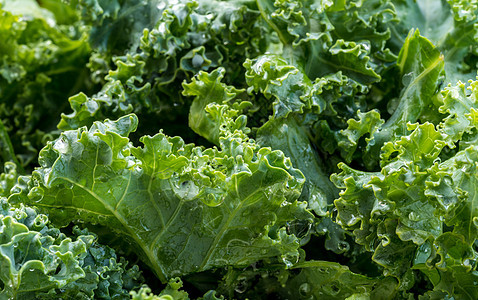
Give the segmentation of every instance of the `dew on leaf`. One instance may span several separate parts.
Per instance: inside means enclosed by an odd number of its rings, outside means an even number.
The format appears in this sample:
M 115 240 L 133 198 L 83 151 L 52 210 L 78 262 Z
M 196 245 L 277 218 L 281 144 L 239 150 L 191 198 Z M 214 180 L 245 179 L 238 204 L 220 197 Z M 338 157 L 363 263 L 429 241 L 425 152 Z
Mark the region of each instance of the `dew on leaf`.
M 311 287 L 309 283 L 304 283 L 300 285 L 299 289 L 299 293 L 301 297 L 306 297 L 310 295 L 311 291 Z

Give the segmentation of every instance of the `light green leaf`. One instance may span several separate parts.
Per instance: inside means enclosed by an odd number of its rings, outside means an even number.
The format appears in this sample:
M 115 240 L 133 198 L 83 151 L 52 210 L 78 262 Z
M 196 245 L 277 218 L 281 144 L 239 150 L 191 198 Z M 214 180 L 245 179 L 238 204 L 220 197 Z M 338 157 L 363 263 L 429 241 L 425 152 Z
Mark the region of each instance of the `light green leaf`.
M 438 165 L 438 177 L 433 179 L 434 184 L 430 184 L 431 195 L 435 196 L 441 203 L 446 214 L 445 221 L 448 226 L 453 226 L 453 232 L 462 235 L 467 243 L 473 244 L 478 237 L 478 193 L 477 188 L 478 184 L 477 169 L 476 162 L 478 159 L 476 152 L 476 146 L 471 146 L 459 152 L 455 156 L 444 162 Z
M 180 278 L 176 277 L 169 280 L 167 286 L 161 291 L 159 295 L 154 295 L 149 287 L 145 286 L 141 287 L 141 288 L 138 292 L 134 291 L 131 291 L 131 300 L 188 300 L 190 299 L 187 292 L 180 290 L 182 288 L 183 284 Z
M 386 141 L 392 141 L 402 136 L 407 134 L 407 122 L 414 123 L 425 115 L 437 113 L 437 109 L 434 99 L 438 91 L 441 76 L 443 72 L 443 58 L 438 49 L 428 40 L 420 35 L 419 31 L 415 30 L 410 32 L 400 52 L 399 57 L 397 62 L 403 85 L 398 103 L 392 115 L 379 130 L 375 131 L 369 140 L 364 157 L 365 164 L 370 168 L 376 163 L 376 157 L 378 156 L 380 149 Z
M 261 92 L 269 99 L 274 99 L 272 105 L 274 118 L 280 118 L 287 117 L 291 112 L 299 113 L 303 113 L 305 109 L 315 107 L 319 113 L 325 108 L 325 102 L 320 96 L 312 95 L 313 90 L 311 80 L 302 72 L 297 68 L 290 64 L 283 58 L 277 55 L 266 54 L 253 60 L 246 60 L 244 66 L 246 69 L 246 80 L 249 87 L 248 91 Z
M 129 239 L 140 256 L 162 280 L 179 275 L 183 275 L 226 265 L 242 266 L 267 257 L 279 257 L 287 264 L 293 264 L 297 259 L 298 240 L 292 235 L 286 234 L 284 226 L 287 221 L 297 219 L 309 220 L 310 214 L 304 210 L 305 204 L 297 202 L 304 179 L 281 152 L 259 147 L 235 130 L 227 131 L 220 139 L 221 150 L 215 148 L 205 149 L 185 144 L 179 137 L 171 138 L 161 133 L 140 138 L 144 147 L 133 148 L 127 137 L 136 127 L 137 121 L 136 116 L 130 115 L 115 121 L 97 122 L 88 130 L 69 131 L 43 149 L 40 156 L 41 167 L 33 175 L 34 185 L 27 198 L 20 192 L 10 197 L 11 201 L 22 201 L 34 204 L 41 209 L 48 211 L 51 218 L 57 222 L 65 224 L 73 220 L 100 224 Z M 224 126 L 229 129 L 234 123 L 234 119 L 225 117 Z M 221 107 L 209 106 L 212 115 Z
M 195 96 L 190 108 L 189 117 L 189 125 L 194 131 L 215 144 L 219 144 L 219 139 L 221 132 L 219 126 L 222 124 L 207 118 L 206 106 L 212 103 L 225 104 L 234 99 L 238 93 L 242 92 L 244 90 L 238 90 L 231 86 L 227 86 L 220 81 L 224 78 L 225 72 L 224 68 L 218 68 L 210 73 L 202 72 L 198 73 L 190 83 L 183 83 L 183 95 L 188 96 Z
M 443 293 L 450 297 L 455 297 L 461 299 L 475 299 L 478 295 L 478 287 L 476 283 L 478 280 L 478 274 L 475 263 L 477 259 L 477 254 L 463 238 L 462 236 L 450 232 L 446 232 L 434 241 L 432 251 L 429 251 L 426 263 L 418 264 L 414 268 L 419 269 L 426 274 L 434 286 L 434 293 Z
M 464 141 L 458 145 L 463 149 L 468 145 L 467 140 L 472 135 L 473 137 L 473 129 L 477 127 L 478 123 L 476 118 L 478 105 L 476 98 L 478 91 L 478 81 L 470 81 L 468 88 L 464 83 L 459 82 L 454 86 L 449 85 L 442 91 L 443 101 L 443 105 L 439 107 L 440 112 L 447 115 L 439 125 L 441 131 L 447 135 L 447 144 L 450 148 L 454 148 L 457 141 Z
M 396 1 L 395 5 L 397 13 L 397 19 L 399 22 L 392 25 L 393 29 L 391 42 L 397 45 L 401 45 L 410 28 L 416 28 L 420 30 L 421 34 L 432 42 L 440 50 L 444 57 L 446 77 L 444 82 L 454 84 L 459 80 L 465 82 L 476 77 L 476 63 L 478 60 L 476 49 L 476 41 L 478 37 L 478 17 L 475 1 L 451 0 L 446 1 L 436 0 L 427 0 L 417 1 L 408 0 L 404 1 Z
M 97 297 L 125 297 L 127 293 L 126 289 L 134 288 L 141 281 L 137 265 L 127 270 L 124 258 L 118 261 L 115 252 L 110 248 L 98 244 L 95 237 L 86 230 L 73 229 L 73 239 L 66 236 L 58 228 L 52 228 L 46 215 L 38 214 L 34 209 L 22 206 L 12 207 L 3 196 L 0 200 L 0 263 L 2 267 L 0 274 L 0 279 L 2 286 L 0 297 L 11 299 L 53 299 L 59 296 L 72 298 Z

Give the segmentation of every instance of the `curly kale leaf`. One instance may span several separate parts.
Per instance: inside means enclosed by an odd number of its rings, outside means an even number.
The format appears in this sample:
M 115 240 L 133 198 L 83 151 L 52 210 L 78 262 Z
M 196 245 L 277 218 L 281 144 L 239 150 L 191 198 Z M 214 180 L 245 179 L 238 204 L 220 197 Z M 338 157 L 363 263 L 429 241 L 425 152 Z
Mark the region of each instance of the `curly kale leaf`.
M 190 102 L 181 95 L 181 84 L 183 80 L 191 78 L 199 71 L 210 70 L 222 66 L 228 70 L 227 77 L 228 82 L 235 82 L 240 88 L 244 83 L 244 71 L 240 64 L 246 57 L 254 57 L 265 52 L 271 39 L 254 5 L 247 5 L 241 2 L 203 1 L 183 1 L 172 3 L 159 1 L 157 7 L 150 8 L 162 12 L 153 27 L 147 27 L 134 39 L 137 46 L 111 57 L 114 64 L 111 70 L 107 72 L 106 81 L 100 92 L 90 97 L 80 94 L 70 99 L 72 113 L 63 115 L 58 128 L 65 130 L 78 128 L 82 126 L 90 126 L 94 121 L 118 118 L 129 113 L 136 113 L 144 121 L 139 125 L 146 127 L 165 128 L 170 135 L 180 135 L 187 139 L 194 141 L 194 136 L 186 125 Z M 144 134 L 148 129 L 139 128 L 140 133 Z
M 475 1 L 457 0 L 449 0 L 445 1 L 437 0 L 416 1 L 408 0 L 403 1 L 394 1 L 397 15 L 397 22 L 391 24 L 392 28 L 392 35 L 389 43 L 401 47 L 410 28 L 416 28 L 420 30 L 421 34 L 435 44 L 444 57 L 446 77 L 444 82 L 454 84 L 460 80 L 464 82 L 475 79 L 477 74 L 476 69 L 476 65 L 478 61 L 477 49 L 478 29 L 478 15 Z
M 371 278 L 351 272 L 349 268 L 334 262 L 311 260 L 300 263 L 288 270 L 275 266 L 271 266 L 266 268 L 230 269 L 219 286 L 218 290 L 232 299 L 249 299 L 253 297 L 287 299 L 299 299 L 303 298 L 318 299 L 390 299 L 397 296 L 397 281 L 392 278 Z
M 380 72 L 386 64 L 396 59 L 385 47 L 385 42 L 390 36 L 389 22 L 394 21 L 394 6 L 388 1 L 340 1 L 336 2 L 326 1 L 293 1 L 257 1 L 262 16 L 279 37 L 284 49 L 282 55 L 292 63 L 301 67 L 309 78 L 313 79 L 340 71 L 347 76 L 362 84 L 369 84 L 381 80 Z
M 41 7 L 34 1 L 7 1 L 1 5 L 0 10 L 0 38 L 3 42 L 0 48 L 0 159 L 2 166 L 5 161 L 15 161 L 21 171 L 23 168 L 32 169 L 39 151 L 47 142 L 57 136 L 56 125 L 59 120 L 59 116 L 68 106 L 67 98 L 81 90 L 90 91 L 92 86 L 85 64 L 88 60 L 90 48 L 86 40 L 86 36 L 80 27 L 76 25 L 74 18 L 67 23 L 63 23 L 61 19 L 57 20 L 55 12 Z M 72 9 L 65 5 L 57 5 L 70 14 Z
M 30 203 L 47 212 L 53 221 L 65 224 L 74 221 L 88 222 L 103 225 L 130 240 L 134 248 L 161 280 L 226 265 L 241 266 L 269 257 L 277 257 L 286 264 L 292 264 L 297 260 L 299 243 L 296 237 L 287 233 L 284 226 L 287 221 L 298 219 L 308 220 L 311 216 L 305 209 L 305 204 L 296 201 L 304 181 L 303 176 L 280 151 L 260 147 L 244 135 L 244 123 L 236 119 L 237 112 L 228 110 L 226 106 L 207 106 L 210 117 L 222 119 L 224 129 L 220 141 L 220 149 L 214 148 L 205 149 L 184 143 L 179 137 L 168 137 L 161 133 L 140 138 L 144 147 L 133 147 L 127 136 L 137 125 L 136 115 L 128 115 L 116 121 L 95 122 L 89 130 L 85 128 L 65 132 L 55 141 L 50 143 L 41 151 L 40 160 L 41 167 L 34 172 L 30 182 L 23 186 L 18 185 L 9 201 Z
M 476 262 L 477 256 L 474 246 L 478 237 L 478 228 L 476 224 L 477 206 L 476 143 L 477 127 L 474 116 L 476 112 L 476 82 L 470 82 L 467 93 L 462 83 L 447 87 L 442 93 L 444 100 L 440 110 L 444 115 L 443 120 L 436 126 L 430 123 L 408 125 L 409 135 L 403 136 L 398 140 L 388 142 L 382 147 L 380 172 L 366 172 L 354 170 L 344 164 L 340 165 L 342 172 L 332 177 L 333 181 L 342 191 L 335 203 L 338 212 L 337 221 L 345 229 L 353 233 L 357 242 L 373 253 L 372 261 L 383 267 L 384 274 L 395 276 L 401 281 L 402 289 L 408 289 L 414 285 L 423 284 L 416 281 L 418 271 L 432 287 L 426 294 L 431 297 L 448 295 L 471 299 L 475 298 L 478 289 L 471 283 L 477 280 Z M 464 141 L 454 151 L 457 141 Z
M 118 258 L 116 254 L 112 249 L 97 242 L 97 237 L 85 229 L 73 228 L 73 235 L 67 236 L 57 228 L 51 226 L 47 215 L 39 214 L 34 209 L 21 205 L 15 208 L 9 204 L 6 198 L 0 197 L 0 222 L 1 226 L 0 253 L 0 259 L 2 267 L 0 278 L 2 285 L 0 296 L 10 299 L 56 299 L 60 296 L 75 299 L 86 298 L 109 299 L 129 299 L 129 291 L 139 286 L 143 281 L 137 265 L 129 268 L 124 258 Z

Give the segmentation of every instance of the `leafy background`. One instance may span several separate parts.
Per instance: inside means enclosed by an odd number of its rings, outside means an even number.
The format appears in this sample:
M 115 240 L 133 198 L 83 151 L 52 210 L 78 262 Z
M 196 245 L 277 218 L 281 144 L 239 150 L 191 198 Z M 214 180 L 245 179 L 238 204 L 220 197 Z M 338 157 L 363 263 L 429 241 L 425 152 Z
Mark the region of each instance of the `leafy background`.
M 278 299 L 478 299 L 477 246 L 478 222 L 477 123 L 478 2 L 445 0 L 236 1 L 0 0 L 0 79 L 0 158 L 5 170 L 0 176 L 0 257 L 1 263 L 0 286 L 2 297 L 17 299 L 57 299 L 59 293 L 73 299 L 221 299 L 271 298 Z

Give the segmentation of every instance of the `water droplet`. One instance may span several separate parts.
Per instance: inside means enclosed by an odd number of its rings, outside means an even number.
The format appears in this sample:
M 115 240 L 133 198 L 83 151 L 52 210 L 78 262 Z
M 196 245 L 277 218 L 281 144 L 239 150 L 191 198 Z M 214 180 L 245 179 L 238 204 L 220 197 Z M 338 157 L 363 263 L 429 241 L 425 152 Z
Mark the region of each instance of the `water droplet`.
M 340 290 L 340 289 L 335 282 L 331 282 L 333 283 L 324 286 L 323 288 L 326 293 L 330 295 L 335 296 L 339 294 Z
M 204 60 L 201 56 L 196 54 L 192 59 L 192 63 L 193 67 L 197 68 L 201 66 L 204 62 Z
M 53 148 L 57 151 L 62 154 L 65 154 L 69 152 L 69 146 L 67 142 L 65 141 L 63 137 L 59 138 L 54 144 Z
M 408 216 L 411 221 L 418 221 L 420 220 L 420 216 L 416 213 L 414 212 L 410 212 Z
M 187 180 L 182 182 L 181 182 L 177 188 L 175 188 L 175 190 L 176 194 L 186 201 L 190 201 L 194 199 L 198 194 L 199 190 L 198 186 L 195 185 L 193 181 Z
M 338 243 L 338 247 L 339 251 L 348 251 L 350 247 L 348 243 L 343 241 L 342 241 Z
M 151 229 L 144 225 L 141 219 L 139 221 L 141 226 L 145 232 L 147 232 L 151 231 Z
M 351 214 L 349 217 L 349 220 L 347 222 L 347 226 L 351 226 L 356 224 L 359 220 L 355 215 Z
M 239 281 L 236 285 L 234 290 L 236 290 L 234 291 L 240 294 L 243 293 L 247 290 L 248 286 L 245 278 L 241 278 L 243 279 L 239 279 Z
M 286 255 L 281 257 L 283 262 L 286 266 L 286 268 L 292 268 L 294 264 L 298 262 L 298 256 Z
M 163 204 L 165 209 L 170 209 L 170 205 L 171 206 L 169 201 L 165 201 L 161 203 Z M 159 195 L 161 194 L 159 193 L 158 193 Z
M 300 296 L 305 297 L 306 297 L 310 294 L 311 290 L 311 288 L 309 284 L 308 283 L 305 283 L 301 284 L 299 288 L 299 292 Z

